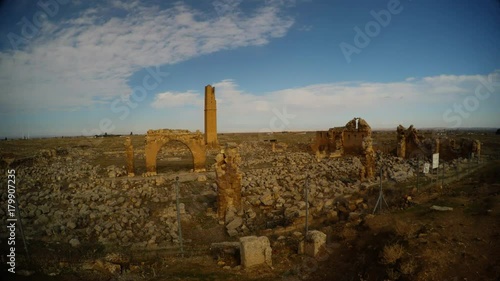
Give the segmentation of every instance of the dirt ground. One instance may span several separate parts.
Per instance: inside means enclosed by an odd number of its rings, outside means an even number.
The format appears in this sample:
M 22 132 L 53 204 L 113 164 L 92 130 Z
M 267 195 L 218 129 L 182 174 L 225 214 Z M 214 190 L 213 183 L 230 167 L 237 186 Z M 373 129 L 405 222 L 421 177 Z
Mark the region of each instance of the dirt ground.
M 307 280 L 500 280 L 500 247 L 498 243 L 500 236 L 500 196 L 500 179 L 498 175 L 500 168 L 500 160 L 492 164 L 482 168 L 458 182 L 450 184 L 441 189 L 430 188 L 422 193 L 413 195 L 414 203 L 410 207 L 400 210 L 394 210 L 368 218 L 356 227 L 355 238 L 341 235 L 345 228 L 338 227 L 339 234 L 332 239 L 339 245 L 329 254 L 327 260 L 318 264 L 318 268 L 312 272 Z M 453 211 L 434 211 L 429 208 L 434 205 L 452 207 Z M 396 246 L 400 245 L 400 251 L 388 251 Z

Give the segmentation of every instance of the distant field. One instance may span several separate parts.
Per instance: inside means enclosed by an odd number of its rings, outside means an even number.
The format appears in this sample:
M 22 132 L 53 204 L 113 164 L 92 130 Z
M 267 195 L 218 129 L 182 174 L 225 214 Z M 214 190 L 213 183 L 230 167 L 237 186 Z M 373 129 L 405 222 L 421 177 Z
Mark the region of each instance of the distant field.
M 4 141 L 0 141 L 0 154 L 8 153 L 12 153 L 21 158 L 31 156 L 39 150 L 44 149 L 56 149 L 62 147 L 72 147 L 93 148 L 103 153 L 108 152 L 114 152 L 119 153 L 124 152 L 124 138 L 127 136 L 118 136 L 114 137 L 99 138 L 81 137 L 47 138 L 23 140 L 19 139 Z M 279 143 L 285 143 L 293 150 L 298 149 L 302 150 L 307 149 L 315 137 L 315 131 L 297 133 L 293 132 L 283 133 L 222 133 L 218 134 L 219 143 L 222 145 L 228 142 L 234 142 L 238 144 L 244 142 L 276 140 Z M 458 139 L 463 138 L 479 139 L 482 144 L 482 155 L 500 156 L 499 135 L 495 135 L 495 131 L 475 131 L 471 132 L 461 131 L 457 133 L 449 133 L 445 136 Z M 373 131 L 372 137 L 375 150 L 379 150 L 388 153 L 396 149 L 397 139 L 396 131 L 385 131 Z M 145 135 L 131 135 L 133 145 L 136 153 L 144 151 L 145 141 Z M 439 137 L 443 134 L 436 131 L 419 131 L 425 137 Z M 171 146 L 178 149 L 186 146 L 172 143 L 161 148 L 168 150 Z

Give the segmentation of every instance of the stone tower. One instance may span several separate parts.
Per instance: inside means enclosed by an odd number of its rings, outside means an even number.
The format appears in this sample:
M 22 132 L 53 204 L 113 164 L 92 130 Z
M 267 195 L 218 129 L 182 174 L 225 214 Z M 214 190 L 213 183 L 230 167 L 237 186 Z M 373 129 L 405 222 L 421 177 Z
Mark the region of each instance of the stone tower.
M 204 120 L 205 124 L 204 123 L 205 135 L 205 141 L 208 146 L 213 147 L 218 145 L 217 134 L 217 121 L 215 92 L 215 88 L 208 84 L 205 88 L 205 116 Z

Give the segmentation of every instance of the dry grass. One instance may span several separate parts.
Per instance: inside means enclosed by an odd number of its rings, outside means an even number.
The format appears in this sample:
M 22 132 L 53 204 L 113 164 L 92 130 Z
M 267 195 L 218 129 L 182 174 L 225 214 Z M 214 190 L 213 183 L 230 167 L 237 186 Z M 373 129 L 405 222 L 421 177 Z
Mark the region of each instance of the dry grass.
M 404 247 L 399 244 L 394 244 L 390 245 L 386 245 L 383 250 L 382 255 L 382 263 L 385 264 L 394 264 L 400 259 L 401 259 L 404 253 Z
M 391 280 L 397 280 L 399 279 L 401 274 L 398 271 L 393 269 L 394 268 L 390 268 L 386 270 L 387 275 L 390 281 Z
M 398 219 L 395 219 L 393 223 L 394 227 L 394 230 L 395 234 L 408 240 L 415 237 L 418 230 L 419 230 L 419 226 L 415 224 L 406 222 Z
M 357 236 L 357 231 L 354 229 L 350 227 L 345 227 L 342 231 L 341 235 L 344 239 L 349 241 L 354 240 Z
M 400 266 L 400 270 L 402 274 L 407 275 L 412 275 L 416 272 L 417 266 L 417 265 L 416 261 L 412 258 L 409 259 L 404 261 L 403 261 Z

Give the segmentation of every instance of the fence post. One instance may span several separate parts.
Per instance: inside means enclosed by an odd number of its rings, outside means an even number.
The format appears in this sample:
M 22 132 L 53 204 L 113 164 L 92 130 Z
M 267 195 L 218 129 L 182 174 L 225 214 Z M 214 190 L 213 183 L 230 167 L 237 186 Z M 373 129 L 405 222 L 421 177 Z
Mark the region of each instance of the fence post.
M 309 211 L 308 194 L 309 180 L 309 176 L 306 176 L 305 187 L 305 192 L 306 210 L 305 227 L 305 232 L 304 237 L 306 237 L 308 232 L 308 219 Z
M 419 189 L 419 182 L 420 166 L 420 157 L 417 157 L 417 181 L 416 183 L 417 193 Z
M 445 168 L 445 164 L 443 161 L 442 174 L 442 185 L 441 183 L 442 187 L 444 187 L 444 180 Z
M 180 215 L 180 209 L 179 204 L 180 206 L 179 199 L 179 178 L 177 175 L 176 180 L 176 202 L 177 216 L 178 232 L 180 247 L 181 253 L 181 257 L 184 257 L 183 244 L 182 231 Z

